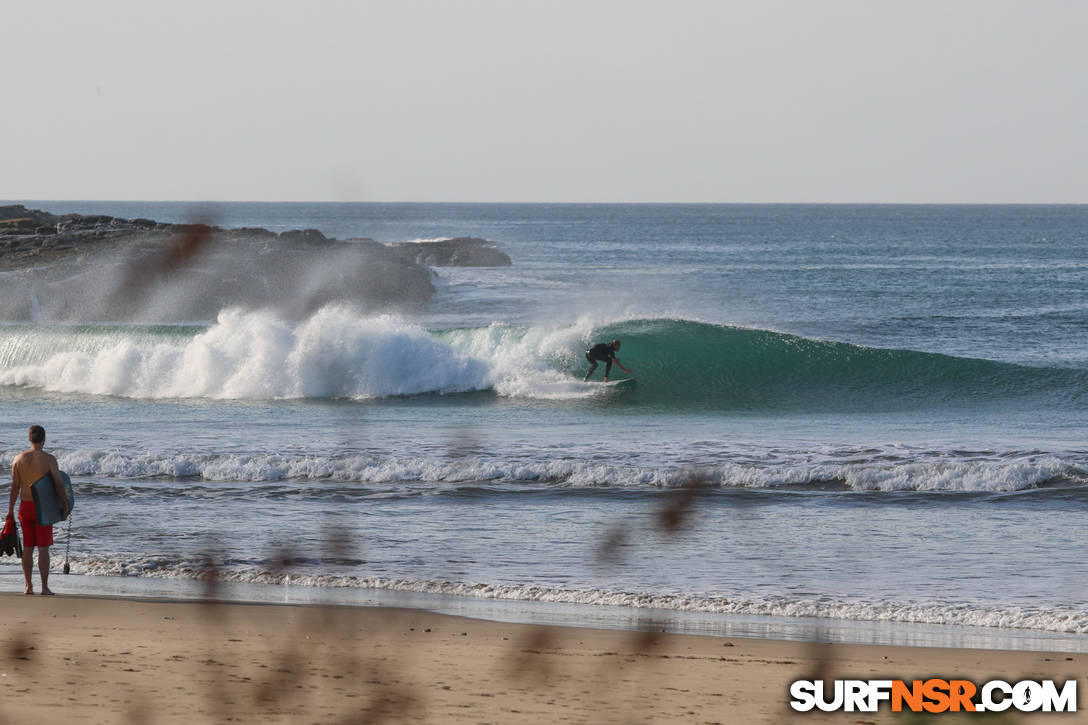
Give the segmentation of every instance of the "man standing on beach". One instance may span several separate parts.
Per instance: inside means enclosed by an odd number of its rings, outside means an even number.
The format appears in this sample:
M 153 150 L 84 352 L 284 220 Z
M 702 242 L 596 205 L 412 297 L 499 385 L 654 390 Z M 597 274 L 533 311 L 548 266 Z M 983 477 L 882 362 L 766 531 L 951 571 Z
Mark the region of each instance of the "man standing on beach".
M 33 594 L 32 578 L 33 562 L 32 548 L 39 547 L 38 561 L 43 595 L 53 595 L 47 584 L 50 563 L 49 548 L 53 543 L 52 526 L 38 526 L 31 486 L 44 476 L 50 474 L 66 519 L 68 514 L 67 500 L 56 458 L 44 451 L 45 431 L 43 427 L 35 425 L 29 428 L 30 448 L 17 456 L 12 463 L 12 481 L 7 518 L 13 518 L 14 506 L 17 498 L 21 498 L 19 518 L 23 531 L 23 552 L 22 563 L 25 580 L 25 595 Z

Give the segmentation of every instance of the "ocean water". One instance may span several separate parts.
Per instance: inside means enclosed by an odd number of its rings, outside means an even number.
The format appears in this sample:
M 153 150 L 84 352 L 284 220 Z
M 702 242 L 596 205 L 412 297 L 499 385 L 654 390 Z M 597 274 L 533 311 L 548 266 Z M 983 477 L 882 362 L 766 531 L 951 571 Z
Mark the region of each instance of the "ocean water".
M 781 632 L 789 621 L 862 628 L 875 624 L 955 631 L 1060 638 L 1064 648 L 1088 647 L 1088 538 L 1083 521 L 1088 511 L 1088 206 L 221 204 L 25 201 L 31 208 L 177 221 L 205 218 L 223 227 L 314 228 L 337 238 L 368 236 L 384 242 L 475 236 L 491 239 L 512 257 L 511 268 L 436 268 L 434 299 L 424 312 L 371 315 L 334 303 L 303 319 L 282 319 L 269 310 L 222 309 L 217 318 L 176 325 L 11 320 L 0 323 L 0 465 L 8 468 L 31 423 L 41 423 L 79 495 L 71 533 L 72 576 L 55 580 L 56 588 L 198 580 L 214 565 L 222 581 L 314 598 L 394 592 L 441 596 L 445 602 L 538 602 L 634 617 L 700 617 L 702 632 L 734 618 Z M 587 346 L 614 337 L 624 342 L 619 359 L 635 373 L 633 386 L 582 384 Z M 7 561 L 5 582 L 18 583 L 16 563 Z

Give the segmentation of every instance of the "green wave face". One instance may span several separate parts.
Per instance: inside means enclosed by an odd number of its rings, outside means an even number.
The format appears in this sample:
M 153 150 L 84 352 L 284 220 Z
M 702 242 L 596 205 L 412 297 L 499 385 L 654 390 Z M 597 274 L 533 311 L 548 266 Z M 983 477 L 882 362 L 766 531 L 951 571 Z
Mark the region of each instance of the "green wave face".
M 1088 371 L 1056 368 L 1035 368 L 1005 363 L 904 350 L 885 350 L 817 340 L 764 330 L 747 329 L 676 320 L 637 320 L 606 326 L 594 332 L 593 340 L 621 339 L 620 360 L 633 371 L 637 385 L 629 396 L 638 402 L 736 409 L 787 409 L 880 410 L 990 402 L 1040 395 L 1051 397 L 1056 405 L 1083 404 L 1088 383 Z M 569 365 L 568 370 L 573 376 L 587 366 Z M 626 376 L 613 368 L 613 378 Z

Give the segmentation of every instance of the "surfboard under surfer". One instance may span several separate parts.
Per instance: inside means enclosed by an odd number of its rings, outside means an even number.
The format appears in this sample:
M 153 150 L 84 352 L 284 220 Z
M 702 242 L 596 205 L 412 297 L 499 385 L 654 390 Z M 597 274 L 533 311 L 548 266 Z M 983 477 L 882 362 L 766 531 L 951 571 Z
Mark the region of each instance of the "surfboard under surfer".
M 586 351 L 586 359 L 590 362 L 591 366 L 585 377 L 583 382 L 587 382 L 597 367 L 599 362 L 606 362 L 604 382 L 608 382 L 611 369 L 613 362 L 621 369 L 629 374 L 634 375 L 631 371 L 622 365 L 616 354 L 622 345 L 618 339 L 610 342 L 601 342 Z

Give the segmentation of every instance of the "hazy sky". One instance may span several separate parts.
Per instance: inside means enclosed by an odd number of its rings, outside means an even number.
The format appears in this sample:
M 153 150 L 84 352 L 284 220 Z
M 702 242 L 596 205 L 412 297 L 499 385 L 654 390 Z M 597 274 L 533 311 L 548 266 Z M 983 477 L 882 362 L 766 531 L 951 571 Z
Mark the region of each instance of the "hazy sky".
M 1088 202 L 1088 3 L 1052 1 L 675 1 L 287 2 L 160 2 L 107 0 L 99 2 L 16 2 L 5 7 L 0 66 L 6 70 L 0 126 L 0 199 L 340 200 L 345 201 Z

